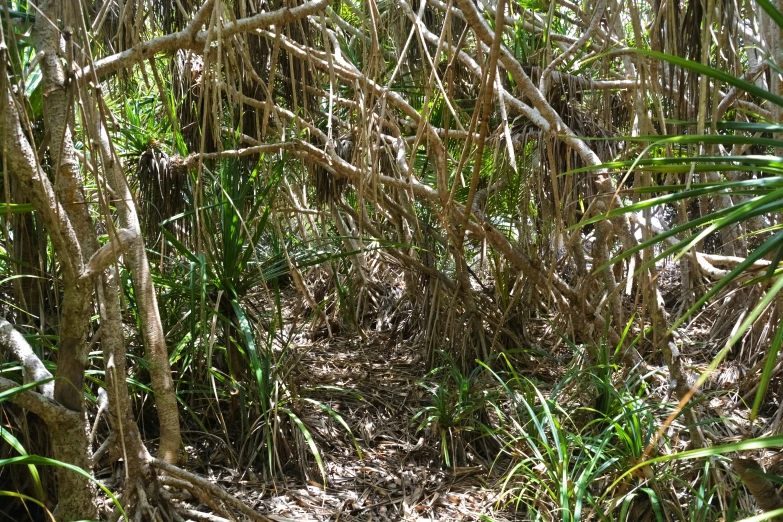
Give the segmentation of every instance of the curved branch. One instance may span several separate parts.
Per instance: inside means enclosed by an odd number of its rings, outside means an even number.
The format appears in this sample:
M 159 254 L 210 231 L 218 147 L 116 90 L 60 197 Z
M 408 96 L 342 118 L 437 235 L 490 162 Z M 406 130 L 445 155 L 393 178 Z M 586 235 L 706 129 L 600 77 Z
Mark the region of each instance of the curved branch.
M 597 28 L 603 17 L 606 6 L 606 0 L 600 0 L 596 8 L 592 20 L 590 24 L 580 38 L 550 62 L 542 72 L 539 84 L 539 90 L 545 94 L 548 90 L 548 84 L 551 76 L 557 66 L 569 59 L 583 46 L 590 40 Z
M 104 245 L 93 254 L 80 276 L 80 280 L 86 280 L 93 276 L 102 273 L 110 265 L 116 262 L 120 256 L 133 241 L 137 239 L 137 233 L 132 230 L 123 228 L 116 231 L 115 240 Z
M 41 360 L 35 354 L 32 348 L 22 335 L 6 320 L 0 317 L 0 349 L 8 353 L 12 353 L 20 362 L 24 370 L 24 382 L 26 383 L 51 379 L 52 375 L 45 367 Z M 40 393 L 48 399 L 54 400 L 54 383 L 50 381 L 40 385 Z
M 53 429 L 76 425 L 83 423 L 81 414 L 68 409 L 51 399 L 41 394 L 31 390 L 27 390 L 14 395 L 8 400 L 37 415 L 42 419 Z M 0 392 L 4 392 L 12 390 L 19 387 L 19 383 L 0 376 Z
M 178 50 L 188 49 L 199 52 L 204 51 L 208 31 L 200 30 L 211 12 L 213 0 L 209 0 L 202 7 L 188 26 L 180 32 L 151 39 L 124 51 L 98 60 L 94 64 L 94 74 L 99 78 L 146 60 L 159 53 L 172 53 Z M 285 7 L 274 11 L 266 12 L 227 23 L 221 28 L 221 37 L 225 39 L 237 34 L 253 31 L 274 25 L 284 25 L 317 13 L 326 8 L 334 0 L 315 0 L 293 8 Z M 90 66 L 81 71 L 80 76 L 90 77 L 93 73 Z
M 41 217 L 49 233 L 54 247 L 68 274 L 74 279 L 80 270 L 82 256 L 77 236 L 65 211 L 58 201 L 48 177 L 41 169 L 37 161 L 36 153 L 24 132 L 18 107 L 9 87 L 9 80 L 5 79 L 5 92 L 0 93 L 0 142 L 2 142 L 2 152 L 9 171 L 18 181 Z

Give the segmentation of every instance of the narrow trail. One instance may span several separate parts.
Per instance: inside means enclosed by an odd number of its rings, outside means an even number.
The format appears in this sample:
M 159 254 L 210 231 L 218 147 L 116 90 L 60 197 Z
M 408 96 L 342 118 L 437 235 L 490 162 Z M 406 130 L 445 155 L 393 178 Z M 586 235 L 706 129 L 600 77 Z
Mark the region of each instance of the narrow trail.
M 349 427 L 362 454 L 360 459 L 350 434 L 334 417 L 312 402 L 302 401 L 307 405 L 300 413 L 321 452 L 328 479 L 326 488 L 306 443 L 298 444 L 300 461 L 308 463 L 309 469 L 302 470 L 311 479 L 304 483 L 301 479 L 278 488 L 277 493 L 263 495 L 251 504 L 274 520 L 409 521 L 456 521 L 481 520 L 484 514 L 499 522 L 509 520 L 509 515 L 495 512 L 494 505 L 496 494 L 487 478 L 486 465 L 452 468 L 443 467 L 433 436 L 426 439 L 411 419 L 427 403 L 416 382 L 426 374 L 424 361 L 418 350 L 410 345 L 389 346 L 381 342 L 365 342 L 337 338 L 293 346 L 293 354 L 298 360 L 292 381 L 297 383 L 300 397 L 321 403 L 340 416 Z

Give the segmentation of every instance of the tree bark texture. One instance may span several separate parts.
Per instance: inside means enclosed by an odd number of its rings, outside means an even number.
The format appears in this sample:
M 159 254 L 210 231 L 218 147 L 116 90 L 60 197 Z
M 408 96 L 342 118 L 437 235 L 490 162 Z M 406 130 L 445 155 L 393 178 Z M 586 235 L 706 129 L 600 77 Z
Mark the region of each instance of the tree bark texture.
M 22 126 L 17 105 L 5 76 L 0 81 L 3 90 L 0 102 L 0 140 L 3 144 L 3 156 L 10 171 L 25 190 L 46 225 L 56 252 L 64 267 L 62 308 L 58 348 L 58 363 L 54 393 L 55 400 L 67 408 L 79 414 L 79 422 L 51 432 L 54 457 L 87 470 L 90 460 L 87 421 L 83 408 L 84 369 L 87 363 L 86 321 L 90 316 L 88 287 L 75 282 L 82 265 L 81 252 L 75 233 L 46 176 L 38 164 L 35 152 L 28 141 Z M 96 517 L 95 488 L 88 479 L 65 469 L 59 469 L 58 475 L 59 504 L 56 512 L 60 520 L 75 520 Z

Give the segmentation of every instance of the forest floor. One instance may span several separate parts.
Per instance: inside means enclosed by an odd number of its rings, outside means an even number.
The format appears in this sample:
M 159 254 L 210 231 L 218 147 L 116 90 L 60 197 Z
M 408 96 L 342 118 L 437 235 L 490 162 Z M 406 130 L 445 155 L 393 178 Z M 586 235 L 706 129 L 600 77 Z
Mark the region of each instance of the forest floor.
M 297 382 L 299 397 L 314 400 L 298 412 L 319 449 L 327 477 L 326 487 L 306 443 L 288 444 L 299 447 L 300 461 L 307 462 L 309 469 L 296 470 L 272 485 L 241 477 L 226 469 L 208 468 L 210 479 L 222 485 L 246 503 L 275 521 L 445 521 L 494 520 L 501 522 L 513 519 L 513 515 L 495 510 L 498 490 L 488 478 L 488 463 L 481 462 L 465 467 L 446 467 L 430 436 L 427 442 L 413 417 L 427 403 L 417 383 L 427 372 L 421 351 L 411 344 L 389 345 L 382 341 L 336 338 L 294 343 L 291 355 L 296 361 L 290 382 Z M 315 401 L 326 406 L 341 417 L 350 428 L 350 434 L 331 414 L 316 406 Z M 361 451 L 361 459 L 355 447 L 354 439 Z M 292 478 L 305 475 L 309 480 Z
M 297 398 L 288 405 L 313 438 L 309 440 L 290 422 L 287 439 L 279 442 L 289 453 L 277 464 L 284 471 L 275 480 L 259 478 L 260 470 L 236 470 L 218 457 L 218 443 L 200 447 L 198 461 L 191 461 L 186 467 L 218 484 L 273 521 L 464 521 L 475 520 L 505 522 L 518 519 L 523 514 L 514 512 L 513 506 L 500 501 L 504 490 L 497 473 L 491 473 L 493 463 L 470 452 L 459 456 L 460 466 L 445 466 L 437 436 L 420 428 L 422 419 L 415 416 L 431 403 L 431 394 L 420 384 L 429 377 L 424 351 L 416 342 L 389 343 L 387 333 L 364 331 L 368 338 L 341 332 L 329 339 L 324 332 L 299 333 L 287 346 L 285 358 L 287 395 Z M 712 397 L 701 410 L 702 431 L 715 443 L 729 443 L 768 433 L 777 407 L 767 408 L 755 426 L 735 410 L 737 392 L 726 394 L 724 387 L 739 385 L 738 361 L 725 362 L 706 384 Z M 702 352 L 711 345 L 708 328 L 689 328 L 688 380 L 692 382 L 715 354 Z M 530 376 L 545 386 L 565 370 L 551 358 L 538 361 Z M 318 448 L 326 478 L 325 482 L 313 456 L 311 442 Z M 743 496 L 739 503 L 749 513 L 754 509 L 749 497 Z M 723 479 L 733 483 L 728 465 L 724 463 Z M 661 361 L 653 365 L 663 377 L 667 372 Z M 772 454 L 765 451 L 762 461 L 769 468 Z M 566 355 L 561 353 L 556 359 L 564 364 Z M 209 438 L 219 440 L 221 433 L 213 433 Z M 689 448 L 681 440 L 677 450 Z M 639 519 L 650 520 L 651 510 Z
M 198 461 L 191 460 L 187 467 L 225 488 L 248 505 L 275 521 L 509 521 L 521 518 L 503 498 L 502 473 L 492 469 L 492 456 L 483 459 L 470 450 L 458 456 L 459 465 L 446 466 L 437 436 L 428 428 L 421 430 L 422 416 L 416 415 L 432 403 L 432 395 L 420 384 L 428 379 L 428 363 L 419 342 L 389 342 L 389 332 L 340 333 L 338 324 L 333 337 L 328 339 L 324 328 L 316 332 L 302 332 L 285 341 L 284 375 L 289 401 L 286 405 L 306 427 L 309 439 L 291 422 L 278 446 L 283 447 L 275 480 L 259 478 L 261 470 L 237 470 L 219 458 L 219 431 L 208 436 L 213 442 L 200 446 Z M 702 435 L 714 444 L 724 444 L 778 432 L 781 420 L 777 393 L 765 403 L 756 422 L 749 422 L 744 404 L 752 396 L 753 378 L 741 378 L 749 355 L 740 350 L 717 368 L 703 387 L 697 419 Z M 684 365 L 689 384 L 695 381 L 723 344 L 712 337 L 722 329 L 707 314 L 683 331 Z M 543 344 L 549 356 L 537 358 L 523 371 L 545 391 L 561 380 L 574 352 L 538 328 L 531 334 Z M 651 377 L 651 388 L 645 396 L 646 406 L 656 416 L 655 428 L 668 416 L 668 372 L 660 355 L 650 357 L 640 372 Z M 737 482 L 727 460 L 711 472 L 728 492 L 735 491 Z M 679 499 L 680 490 L 671 490 L 668 502 L 675 519 L 688 520 L 691 506 Z M 686 429 L 676 420 L 678 434 L 663 452 L 690 450 Z M 753 453 L 768 470 L 778 473 L 783 461 L 776 452 Z M 697 477 L 703 472 L 696 461 L 674 466 L 676 477 Z M 640 521 L 653 520 L 651 505 L 640 500 L 634 511 Z M 743 494 L 736 503 L 746 514 L 755 512 L 751 497 Z M 294 323 L 296 305 L 284 306 L 285 325 Z M 579 381 L 571 383 L 575 398 L 586 404 Z M 259 443 L 254 431 L 242 429 L 242 433 L 253 432 L 257 442 L 230 439 L 235 446 Z M 312 451 L 317 446 L 326 478 L 325 482 Z M 783 389 L 783 381 L 775 377 L 773 390 Z

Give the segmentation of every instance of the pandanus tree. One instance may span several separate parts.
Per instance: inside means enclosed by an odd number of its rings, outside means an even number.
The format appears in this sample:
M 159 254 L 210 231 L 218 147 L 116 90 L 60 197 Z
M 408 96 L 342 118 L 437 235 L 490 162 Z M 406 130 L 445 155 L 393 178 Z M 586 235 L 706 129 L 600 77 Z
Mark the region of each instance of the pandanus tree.
M 97 453 L 126 463 L 124 505 L 150 517 L 146 485 L 162 472 L 234 502 L 204 481 L 176 467 L 181 451 L 180 420 L 164 326 L 146 247 L 160 243 L 160 272 L 167 270 L 167 255 L 201 266 L 203 314 L 212 290 L 227 300 L 211 305 L 221 321 L 232 379 L 244 379 L 240 350 L 249 360 L 266 415 L 272 408 L 269 363 L 258 359 L 242 298 L 270 277 L 256 257 L 264 233 L 277 238 L 286 270 L 315 318 L 330 326 L 330 319 L 287 248 L 286 235 L 295 231 L 310 240 L 340 244 L 350 267 L 341 274 L 332 263 L 323 267 L 353 310 L 354 326 L 360 329 L 365 307 L 380 298 L 372 280 L 380 264 L 403 267 L 416 328 L 423 331 L 428 361 L 441 348 L 463 367 L 529 341 L 527 329 L 541 314 L 552 318 L 552 330 L 591 346 L 617 345 L 617 359 L 630 366 L 643 364 L 640 345 L 625 334 L 635 316 L 624 297 L 634 295 L 643 305 L 638 332 L 663 353 L 673 396 L 683 402 L 691 392 L 659 288 L 650 207 L 702 197 L 702 213 L 687 225 L 693 210 L 678 202 L 679 227 L 658 235 L 662 240 L 703 224 L 722 231 L 726 256 L 689 255 L 681 270 L 685 301 L 699 302 L 692 277 L 717 273 L 715 263 L 734 263 L 730 277 L 779 247 L 774 241 L 744 260 L 744 235 L 735 228 L 740 210 L 755 218 L 776 211 L 777 181 L 760 180 L 761 193 L 744 191 L 743 172 L 778 172 L 778 163 L 739 160 L 747 145 L 779 148 L 779 140 L 726 138 L 724 130 L 780 133 L 779 78 L 771 72 L 767 87 L 754 86 L 765 67 L 760 52 L 779 57 L 779 13 L 766 2 L 760 39 L 747 27 L 755 4 L 689 3 L 550 2 L 395 0 L 379 2 L 157 2 L 88 4 L 48 0 L 20 18 L 9 6 L 2 10 L 0 112 L 2 171 L 15 204 L 30 205 L 53 250 L 51 276 L 58 314 L 54 381 L 33 349 L 4 322 L 1 347 L 22 362 L 30 388 L 0 376 L 1 390 L 18 389 L 10 400 L 42 418 L 50 430 L 54 458 L 87 471 L 93 462 L 84 393 L 90 349 L 100 348 L 111 434 Z M 134 418 L 126 380 L 126 333 L 119 265 L 127 269 L 160 429 L 157 458 L 151 457 Z M 129 134 L 116 119 L 107 91 L 115 89 L 115 99 L 132 96 L 134 82 L 148 86 L 166 132 L 117 151 Z M 87 475 L 59 470 L 57 519 L 70 520 L 96 517 L 96 491 Z M 618 137 L 672 134 L 671 120 L 695 120 L 698 137 L 654 140 L 672 159 L 606 163 L 639 150 L 615 145 Z M 682 176 L 688 192 L 642 203 L 622 191 L 627 181 L 615 169 L 639 165 L 633 184 L 643 193 L 657 190 L 651 177 L 658 167 Z M 28 277 L 31 264 L 22 220 L 3 236 L 16 242 Z M 727 171 L 704 166 L 722 163 L 706 148 L 729 144 L 736 148 Z M 740 32 L 755 48 L 729 56 L 719 53 Z M 698 163 L 672 151 L 676 142 L 704 148 Z M 203 348 L 216 338 L 203 320 L 190 334 Z M 692 444 L 704 444 L 692 409 L 685 412 Z M 717 123 L 726 115 L 751 114 L 753 125 Z M 719 65 L 747 78 L 742 82 L 714 70 Z M 22 301 L 43 298 L 19 285 Z M 774 126 L 757 127 L 757 115 L 769 117 Z M 167 201 L 187 186 L 187 200 Z M 671 247 L 690 249 L 700 236 Z M 586 355 L 595 362 L 608 359 L 597 351 Z M 243 513 L 262 518 L 244 505 L 233 503 Z M 760 98 L 777 104 L 770 109 L 757 105 Z M 710 77 L 733 86 L 726 93 Z M 712 119 L 705 111 L 712 91 Z M 291 422 L 303 424 L 292 408 Z M 721 174 L 736 184 L 721 185 Z
M 122 164 L 108 138 L 107 119 L 93 67 L 92 80 L 83 72 L 91 63 L 89 35 L 84 32 L 84 13 L 67 11 L 58 2 L 43 2 L 32 30 L 32 40 L 40 61 L 45 131 L 49 144 L 48 165 L 44 165 L 32 140 L 21 94 L 25 92 L 21 71 L 8 68 L 3 72 L 2 127 L 4 172 L 14 178 L 22 196 L 32 203 L 50 238 L 61 273 L 62 294 L 56 371 L 53 390 L 28 391 L 14 399 L 37 405 L 31 409 L 49 424 L 54 458 L 84 469 L 90 469 L 89 433 L 83 395 L 94 297 L 100 313 L 100 345 L 103 350 L 110 410 L 116 442 L 121 448 L 130 476 L 143 477 L 147 453 L 132 417 L 125 377 L 125 341 L 120 311 L 117 271 L 111 267 L 123 253 L 131 270 L 141 318 L 143 337 L 154 387 L 161 429 L 160 458 L 170 464 L 178 462 L 180 449 L 179 418 L 163 332 L 136 209 Z M 60 496 L 56 515 L 65 520 L 97 516 L 93 487 L 85 477 L 63 469 L 58 478 Z M 76 106 L 81 108 L 81 131 L 90 139 L 81 161 L 74 146 L 74 129 L 70 126 Z M 101 198 L 96 207 L 85 196 L 85 176 L 102 180 Z M 99 223 L 108 230 L 110 241 L 101 247 L 91 211 L 100 216 Z M 67 41 L 67 62 L 62 60 L 63 35 L 60 23 L 75 29 Z M 14 383 L 5 381 L 6 389 Z M 90 172 L 81 168 L 89 164 Z M 18 51 L 13 45 L 8 52 Z
M 537 12 L 506 20 L 509 5 L 501 1 L 487 11 L 470 1 L 414 6 L 402 0 L 370 7 L 373 18 L 347 22 L 324 0 L 259 12 L 242 4 L 237 14 L 210 0 L 189 10 L 158 13 L 164 35 L 142 40 L 145 4 L 116 13 L 104 4 L 93 28 L 83 7 L 51 1 L 41 4 L 32 29 L 32 42 L 40 68 L 46 155 L 40 155 L 27 123 L 24 76 L 20 60 L 3 75 L 2 127 L 4 171 L 14 177 L 22 196 L 32 203 L 52 242 L 62 294 L 53 404 L 31 390 L 13 397 L 50 423 L 55 458 L 87 470 L 90 460 L 83 392 L 88 348 L 93 341 L 102 349 L 114 437 L 107 446 L 121 447 L 129 477 L 149 477 L 151 470 L 177 463 L 180 447 L 179 420 L 164 336 L 136 205 L 124 167 L 111 138 L 111 117 L 104 99 L 104 80 L 114 76 L 121 82 L 135 66 L 144 73 L 147 60 L 160 89 L 154 57 L 182 51 L 191 52 L 189 81 L 197 88 L 196 113 L 188 128 L 192 138 L 176 142 L 197 148 L 194 204 L 200 205 L 203 163 L 208 157 L 287 152 L 311 173 L 349 250 L 362 250 L 361 239 L 347 237 L 363 230 L 382 238 L 386 228 L 401 245 L 387 250 L 403 264 L 437 281 L 449 310 L 443 333 L 464 360 L 493 351 L 496 340 L 485 336 L 485 327 L 514 334 L 505 324 L 505 313 L 472 287 L 468 260 L 477 242 L 485 243 L 497 255 L 496 264 L 512 267 L 560 310 L 568 327 L 593 340 L 610 323 L 609 337 L 616 342 L 627 317 L 615 292 L 618 283 L 612 273 L 590 278 L 588 266 L 576 262 L 580 277 L 572 284 L 543 266 L 536 250 L 527 248 L 525 235 L 514 238 L 486 212 L 488 199 L 520 183 L 487 176 L 486 162 L 495 143 L 489 134 L 515 117 L 540 133 L 533 136 L 552 198 L 546 206 L 556 218 L 562 215 L 558 162 L 552 158 L 566 147 L 575 165 L 598 166 L 603 160 L 572 128 L 580 119 L 557 112 L 553 85 L 561 79 L 556 67 L 578 56 L 594 39 L 610 46 L 616 39 L 601 26 L 609 8 L 598 1 L 592 16 L 580 11 L 582 35 L 558 40 L 557 50 L 540 48 L 552 59 L 543 69 L 523 65 L 504 40 L 507 24 L 537 33 L 546 31 Z M 150 459 L 131 416 L 125 376 L 125 347 L 115 264 L 121 255 L 129 270 L 160 426 L 159 460 Z M 68 519 L 94 517 L 94 490 L 82 475 L 61 471 L 58 516 Z M 633 246 L 629 221 L 621 216 L 599 227 L 594 260 L 607 259 L 614 236 Z M 423 234 L 436 236 L 449 255 L 454 272 L 440 269 L 411 247 Z M 601 170 L 592 179 L 593 209 L 611 209 L 616 188 L 613 178 Z M 96 30 L 116 23 L 118 53 L 100 58 L 93 56 Z M 239 151 L 221 151 L 225 120 L 250 147 Z M 461 89 L 477 101 L 472 113 L 454 103 L 440 77 L 445 72 L 448 89 Z M 162 103 L 174 130 L 193 106 L 176 107 L 162 91 Z M 516 171 L 514 138 L 507 130 L 503 135 L 512 173 Z M 409 97 L 397 92 L 401 77 L 423 88 Z M 355 284 L 366 284 L 366 262 L 357 254 Z M 395 52 L 401 60 L 389 74 L 379 65 Z M 442 297 L 430 292 L 420 306 L 437 309 Z M 419 219 L 421 208 L 437 219 L 425 229 Z M 475 88 L 455 84 L 455 73 L 469 77 Z M 94 306 L 99 312 L 99 328 L 93 332 L 89 319 Z M 301 205 L 307 194 L 288 189 L 292 201 Z M 9 33 L 5 39 L 10 56 L 19 51 Z M 106 230 L 109 241 L 101 247 L 95 228 Z M 562 222 L 545 225 L 563 238 Z M 96 186 L 93 198 L 85 195 L 87 179 Z M 297 287 L 317 306 L 294 271 Z M 584 88 L 606 89 L 617 85 L 588 83 Z M 404 31 L 396 33 L 391 20 L 396 17 Z M 355 196 L 340 193 L 348 181 Z M 126 495 L 131 499 L 136 482 L 130 481 Z M 611 296 L 592 303 L 588 295 Z M 81 148 L 75 148 L 77 123 Z
M 779 266 L 782 254 L 779 218 L 780 194 L 780 108 L 782 104 L 779 69 L 773 50 L 779 46 L 783 15 L 771 1 L 758 0 L 760 11 L 746 21 L 749 26 L 759 25 L 759 41 L 746 32 L 742 36 L 760 47 L 746 50 L 749 68 L 742 74 L 737 62 L 710 51 L 710 37 L 701 31 L 701 41 L 689 37 L 675 53 L 672 46 L 676 43 L 665 37 L 674 21 L 668 17 L 652 36 L 657 50 L 635 49 L 637 55 L 651 58 L 656 67 L 665 68 L 664 77 L 680 79 L 664 84 L 673 102 L 667 109 L 678 122 L 663 124 L 661 135 L 649 134 L 633 137 L 641 146 L 631 159 L 603 165 L 610 169 L 621 169 L 624 176 L 634 175 L 641 180 L 630 193 L 637 201 L 584 221 L 589 224 L 612 216 L 629 215 L 644 226 L 646 237 L 637 245 L 615 256 L 600 270 L 643 252 L 642 272 L 671 255 L 681 260 L 681 313 L 671 326 L 672 330 L 685 323 L 707 303 L 721 303 L 720 317 L 725 320 L 713 328 L 710 338 L 723 344 L 706 370 L 685 397 L 689 398 L 736 345 L 748 343 L 743 351 L 761 372 L 760 382 L 745 381 L 742 387 L 746 396 L 754 395 L 751 419 L 757 415 L 772 377 L 783 336 L 779 328 L 781 284 Z M 668 208 L 677 208 L 679 218 L 671 228 L 650 222 L 651 214 Z M 720 19 L 737 16 L 732 9 L 717 9 L 702 13 L 706 27 Z M 695 105 L 687 104 L 688 92 L 707 99 L 710 80 L 715 84 L 709 101 Z M 714 284 L 700 291 L 698 281 L 713 280 Z M 712 252 L 705 252 L 705 242 L 713 239 Z M 768 51 L 767 57 L 759 56 L 760 49 Z M 725 39 L 735 30 L 729 25 Z M 696 23 L 692 17 L 684 26 Z M 695 200 L 696 208 L 687 208 Z
M 12 336 L 4 347 L 22 361 L 28 379 L 42 381 L 37 391 L 26 389 L 14 394 L 13 401 L 41 417 L 49 427 L 54 458 L 84 470 L 91 468 L 91 446 L 83 393 L 89 346 L 96 343 L 103 352 L 112 435 L 102 449 L 124 460 L 127 472 L 125 505 L 145 512 L 143 484 L 149 480 L 154 465 L 169 466 L 179 461 L 181 443 L 178 411 L 161 320 L 136 206 L 123 165 L 109 137 L 111 122 L 102 93 L 101 78 L 137 60 L 140 48 L 111 56 L 109 69 L 103 71 L 92 55 L 93 38 L 86 25 L 88 14 L 67 4 L 53 1 L 38 4 L 32 31 L 32 43 L 40 67 L 46 154 L 39 155 L 26 110 L 24 74 L 11 25 L 5 25 L 0 130 L 4 174 L 12 176 L 19 197 L 30 202 L 52 242 L 61 288 L 57 366 L 52 387 L 50 377 L 28 344 L 20 336 Z M 115 266 L 121 255 L 129 268 L 160 427 L 159 461 L 150 457 L 132 415 L 126 381 L 126 344 L 120 308 L 120 287 Z M 59 473 L 56 518 L 64 521 L 97 517 L 96 489 L 85 475 L 63 468 Z M 179 47 L 199 36 L 202 22 L 211 15 L 213 4 L 209 1 L 195 15 L 186 31 L 179 33 Z M 250 23 L 256 27 L 297 15 L 277 11 Z M 95 199 L 88 199 L 84 188 L 88 181 L 96 184 Z M 109 239 L 103 246 L 98 241 L 97 226 L 107 232 Z M 90 319 L 95 308 L 99 311 L 98 329 L 94 331 Z M 75 146 L 76 119 L 83 145 L 78 152 Z M 15 382 L 2 378 L 3 391 L 17 387 Z

